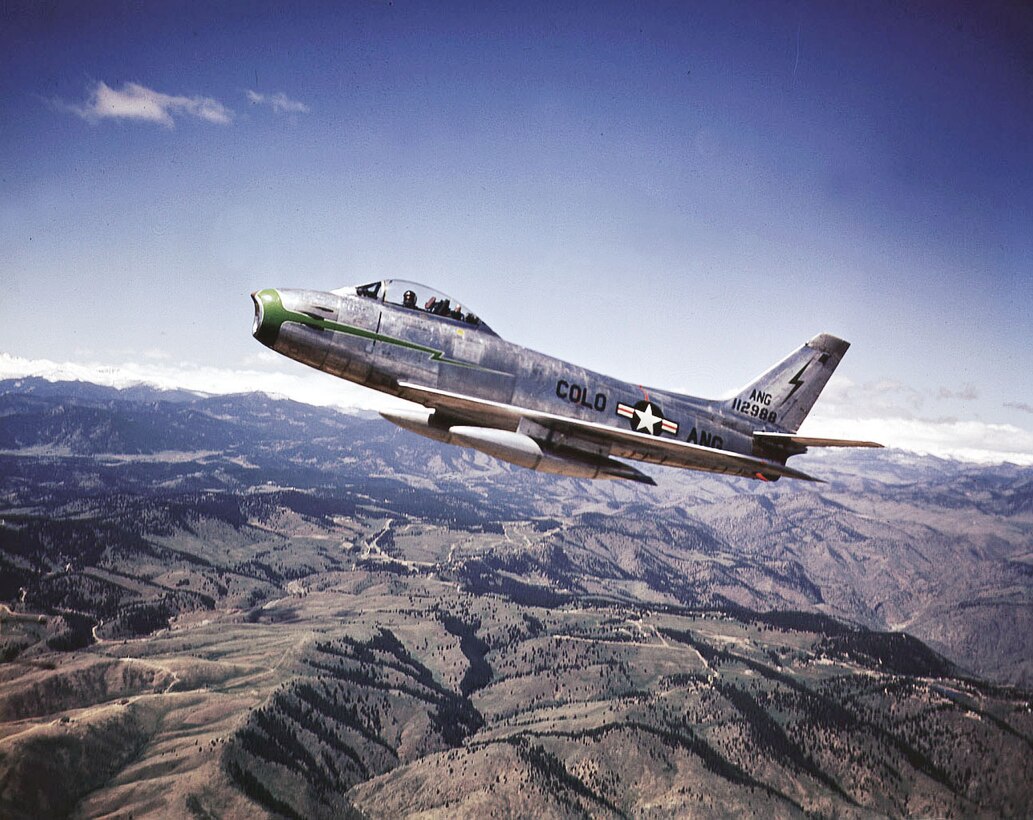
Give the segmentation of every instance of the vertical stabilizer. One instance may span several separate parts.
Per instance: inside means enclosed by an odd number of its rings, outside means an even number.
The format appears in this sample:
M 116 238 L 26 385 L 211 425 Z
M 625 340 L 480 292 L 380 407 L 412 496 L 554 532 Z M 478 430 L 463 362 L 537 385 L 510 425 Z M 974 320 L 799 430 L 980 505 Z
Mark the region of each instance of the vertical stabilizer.
M 791 433 L 797 431 L 849 347 L 849 343 L 829 334 L 823 333 L 816 336 L 735 394 L 725 405 L 734 414 L 756 420 L 757 428 L 770 426 Z

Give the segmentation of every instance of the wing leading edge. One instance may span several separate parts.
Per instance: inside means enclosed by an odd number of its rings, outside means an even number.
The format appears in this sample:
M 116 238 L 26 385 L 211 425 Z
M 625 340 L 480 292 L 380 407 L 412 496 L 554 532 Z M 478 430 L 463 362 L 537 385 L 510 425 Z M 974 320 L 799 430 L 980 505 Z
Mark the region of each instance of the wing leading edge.
M 809 481 L 821 480 L 777 462 L 672 439 L 662 438 L 601 424 L 483 399 L 408 382 L 399 382 L 400 395 L 457 420 L 456 425 L 465 423 L 526 432 L 545 446 L 582 451 L 589 456 L 607 455 L 644 461 L 650 463 L 773 480 L 781 476 Z

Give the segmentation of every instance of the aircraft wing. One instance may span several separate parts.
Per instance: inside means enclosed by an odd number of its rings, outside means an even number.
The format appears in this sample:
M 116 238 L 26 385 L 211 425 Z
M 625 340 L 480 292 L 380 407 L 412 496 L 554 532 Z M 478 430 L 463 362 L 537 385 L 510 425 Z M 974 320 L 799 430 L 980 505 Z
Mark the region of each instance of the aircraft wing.
M 462 422 L 505 429 L 518 429 L 525 420 L 544 429 L 545 436 L 533 436 L 554 444 L 588 450 L 602 448 L 608 455 L 645 461 L 651 463 L 713 472 L 752 476 L 770 480 L 781 476 L 810 481 L 821 480 L 777 462 L 676 440 L 618 428 L 612 426 L 483 399 L 408 382 L 399 382 L 400 396 L 457 419 L 457 424 Z

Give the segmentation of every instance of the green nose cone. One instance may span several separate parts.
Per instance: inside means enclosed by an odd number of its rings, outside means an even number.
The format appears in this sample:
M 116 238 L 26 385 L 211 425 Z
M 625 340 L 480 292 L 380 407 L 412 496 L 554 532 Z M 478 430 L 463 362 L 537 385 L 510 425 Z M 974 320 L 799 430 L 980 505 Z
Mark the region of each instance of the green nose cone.
M 266 346 L 273 346 L 277 338 L 282 324 L 287 319 L 287 312 L 284 307 L 279 292 L 274 289 L 264 289 L 251 294 L 255 309 L 254 323 L 252 332 L 255 338 Z

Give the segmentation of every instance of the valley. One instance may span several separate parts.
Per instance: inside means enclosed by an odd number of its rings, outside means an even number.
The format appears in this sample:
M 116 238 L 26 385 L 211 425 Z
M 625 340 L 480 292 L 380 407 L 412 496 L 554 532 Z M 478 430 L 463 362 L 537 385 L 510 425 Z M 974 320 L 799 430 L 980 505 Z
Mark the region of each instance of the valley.
M 440 815 L 651 816 L 772 814 L 1027 815 L 1033 801 L 1033 470 L 1014 467 L 978 467 L 895 453 L 807 456 L 829 485 L 764 485 L 657 469 L 658 488 L 541 476 L 397 431 L 382 421 L 251 395 L 210 398 L 25 380 L 0 386 L 0 812 L 8 816 L 174 813 L 234 817 L 263 812 L 296 817 Z

